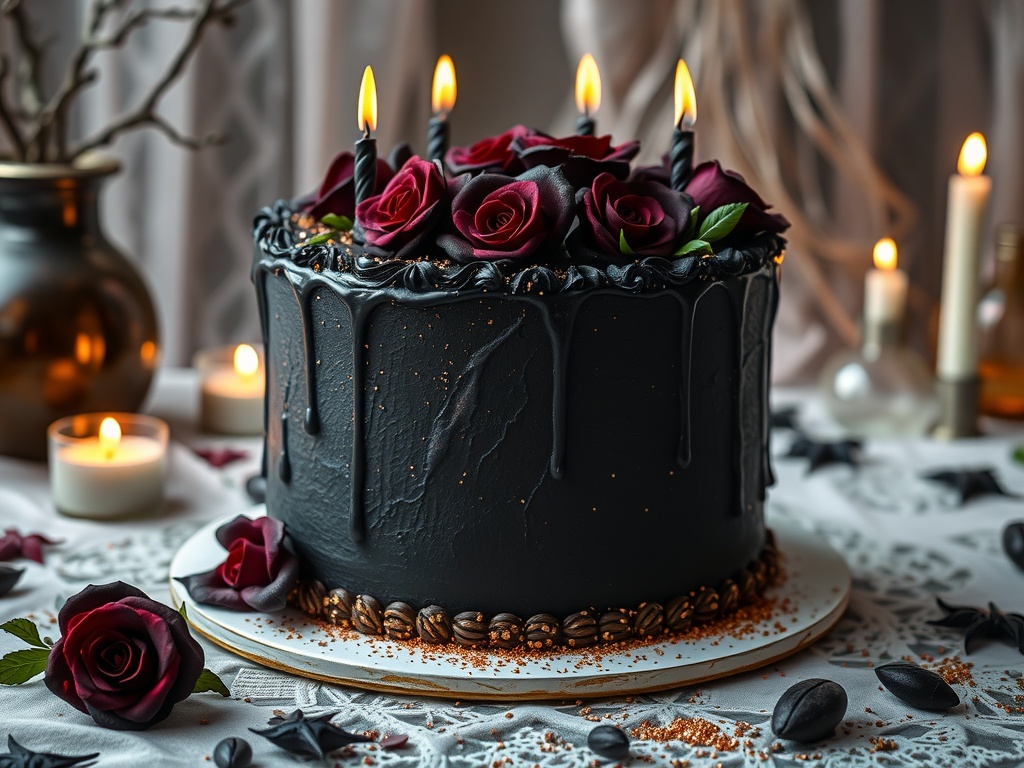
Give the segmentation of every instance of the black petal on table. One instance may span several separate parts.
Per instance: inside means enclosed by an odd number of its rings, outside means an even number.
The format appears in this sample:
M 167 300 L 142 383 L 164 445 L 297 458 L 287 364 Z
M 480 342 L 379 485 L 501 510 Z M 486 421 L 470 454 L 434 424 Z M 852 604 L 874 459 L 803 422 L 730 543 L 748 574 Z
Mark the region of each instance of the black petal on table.
M 8 735 L 8 754 L 0 754 L 0 768 L 70 768 L 77 765 L 84 765 L 98 757 L 100 753 L 78 756 L 67 756 L 34 752 L 22 746 L 14 739 L 13 735 Z
M 267 739 L 279 747 L 296 754 L 316 757 L 323 759 L 327 754 L 350 744 L 373 741 L 366 736 L 350 733 L 329 723 L 331 712 L 307 719 L 301 710 L 296 710 L 287 716 L 271 718 L 269 728 L 263 730 L 249 729 L 250 731 Z
M 927 621 L 931 625 L 965 629 L 964 647 L 967 655 L 977 648 L 979 641 L 993 639 L 1009 644 L 1024 654 L 1024 617 L 1020 614 L 1002 612 L 992 601 L 988 605 L 988 609 L 950 605 L 936 597 L 937 604 L 947 614 L 941 619 Z
M 834 442 L 818 442 L 807 437 L 801 435 L 791 445 L 788 457 L 806 458 L 810 460 L 808 473 L 827 465 L 841 463 L 854 467 L 859 465 L 861 442 L 853 440 L 845 440 Z
M 771 412 L 769 426 L 773 429 L 787 429 L 796 431 L 799 429 L 796 418 L 798 413 L 798 408 L 794 406 L 785 406 Z
M 965 503 L 974 497 L 986 495 L 1000 495 L 1012 498 L 1021 498 L 1016 494 L 1009 493 L 1002 488 L 996 478 L 993 470 L 989 468 L 968 468 L 960 469 L 946 470 L 925 474 L 923 478 L 941 483 L 959 492 L 961 504 Z
M 0 565 L 0 597 L 6 595 L 16 584 L 24 572 L 24 569 L 18 569 L 7 566 Z

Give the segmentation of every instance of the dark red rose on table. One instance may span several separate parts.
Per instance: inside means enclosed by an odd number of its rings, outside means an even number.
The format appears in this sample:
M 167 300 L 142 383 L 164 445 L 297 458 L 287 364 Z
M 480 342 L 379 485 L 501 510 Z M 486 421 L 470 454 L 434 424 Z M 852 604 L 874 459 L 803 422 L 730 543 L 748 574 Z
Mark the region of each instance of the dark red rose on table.
M 15 528 L 7 528 L 0 538 L 0 561 L 6 561 L 21 557 L 43 564 L 42 546 L 62 543 L 56 540 L 52 540 L 40 534 L 33 534 L 21 535 Z
M 511 145 L 525 167 L 532 168 L 539 166 L 555 167 L 561 166 L 569 182 L 577 189 L 589 186 L 600 173 L 607 172 L 620 179 L 626 178 L 629 173 L 629 161 L 640 151 L 639 141 L 632 141 L 613 147 L 610 136 L 574 136 L 555 138 L 539 132 L 530 134 L 517 137 Z
M 765 232 L 780 233 L 791 225 L 783 215 L 768 212 L 770 206 L 752 189 L 748 186 L 741 175 L 732 171 L 723 170 L 718 161 L 709 161 L 697 166 L 686 186 L 685 190 L 700 208 L 702 217 L 719 207 L 727 204 L 748 203 L 747 208 L 731 234 L 733 238 Z
M 508 175 L 514 175 L 525 170 L 516 152 L 511 149 L 511 143 L 518 137 L 531 135 L 535 132 L 525 126 L 517 125 L 497 136 L 485 138 L 468 147 L 453 147 L 445 154 L 445 164 L 453 175 L 465 173 L 498 172 Z
M 61 637 L 50 650 L 44 682 L 52 693 L 91 717 L 101 726 L 124 730 L 142 730 L 166 718 L 174 705 L 190 695 L 203 670 L 204 651 L 190 635 L 183 617 L 172 609 L 150 599 L 138 589 L 121 582 L 98 586 L 92 585 L 69 599 L 57 615 Z
M 354 155 L 348 151 L 340 153 L 334 157 L 316 195 L 306 204 L 305 209 L 308 213 L 318 220 L 329 214 L 354 218 L 356 208 L 354 194 Z M 392 169 L 384 159 L 377 159 L 376 164 L 377 173 L 374 193 L 380 193 L 395 174 Z
M 368 198 L 356 207 L 357 232 L 369 248 L 399 258 L 415 257 L 421 255 L 424 248 L 431 241 L 441 215 L 446 207 L 446 182 L 438 164 L 412 156 L 379 194 Z
M 686 235 L 694 202 L 689 196 L 658 183 L 646 181 L 620 181 L 610 174 L 603 173 L 596 178 L 590 188 L 580 193 L 578 206 L 580 224 L 573 236 L 570 248 L 575 251 L 577 242 L 585 255 L 603 257 L 615 263 L 623 263 L 648 256 L 671 257 Z M 623 253 L 623 240 L 631 253 Z
M 217 529 L 216 539 L 228 552 L 226 559 L 215 568 L 207 572 L 188 576 L 179 579 L 195 602 L 245 611 L 272 612 L 282 610 L 298 575 L 298 561 L 284 545 L 284 526 L 280 521 L 267 517 L 253 519 L 240 515 Z
M 483 174 L 465 182 L 452 199 L 452 217 L 455 233 L 445 234 L 438 238 L 438 244 L 453 260 L 464 263 L 479 259 L 520 258 L 548 250 L 561 249 L 563 240 L 574 218 L 574 190 L 559 169 L 540 167 L 515 178 L 493 173 Z

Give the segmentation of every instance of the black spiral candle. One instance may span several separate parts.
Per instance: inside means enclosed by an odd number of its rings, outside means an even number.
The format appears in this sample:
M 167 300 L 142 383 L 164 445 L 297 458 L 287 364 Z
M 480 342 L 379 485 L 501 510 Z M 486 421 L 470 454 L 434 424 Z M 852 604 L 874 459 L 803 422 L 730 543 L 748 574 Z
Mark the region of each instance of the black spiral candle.
M 576 134 L 582 136 L 591 136 L 595 135 L 596 124 L 594 119 L 588 115 L 584 114 L 579 117 L 576 124 Z
M 427 147 L 427 156 L 431 161 L 438 160 L 443 160 L 449 146 L 449 130 L 448 123 L 443 114 L 437 114 L 432 117 L 428 124 Z
M 377 159 L 376 140 L 370 137 L 367 131 L 362 139 L 355 143 L 354 172 L 355 202 L 357 206 L 366 199 L 374 194 L 376 183 L 376 163 Z
M 694 134 L 692 130 L 687 130 L 677 126 L 673 133 L 670 155 L 670 187 L 677 191 L 683 191 L 692 174 L 693 168 L 694 146 Z

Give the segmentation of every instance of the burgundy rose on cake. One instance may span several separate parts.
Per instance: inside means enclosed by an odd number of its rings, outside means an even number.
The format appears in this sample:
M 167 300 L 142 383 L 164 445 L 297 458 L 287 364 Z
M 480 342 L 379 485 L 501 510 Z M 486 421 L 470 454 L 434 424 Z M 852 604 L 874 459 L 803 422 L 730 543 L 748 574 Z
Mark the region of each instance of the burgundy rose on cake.
M 524 169 L 518 155 L 511 147 L 512 142 L 520 136 L 529 136 L 537 133 L 521 125 L 517 125 L 497 136 L 485 138 L 468 147 L 452 147 L 445 156 L 445 164 L 454 176 L 464 173 L 498 172 L 513 176 Z
M 446 195 L 447 185 L 439 164 L 427 161 L 415 156 L 407 161 L 380 194 L 368 198 L 358 205 L 356 210 L 357 224 L 355 232 L 356 238 L 364 242 L 370 252 L 397 258 L 415 258 L 422 255 L 427 245 L 431 243 L 442 214 L 446 209 Z
M 601 173 L 592 185 L 578 194 L 578 211 L 579 225 L 572 233 L 567 244 L 572 255 L 592 260 L 624 264 L 635 259 L 652 256 L 671 258 L 691 227 L 694 202 L 689 196 L 653 181 L 621 181 L 608 173 Z
M 267 517 L 253 519 L 239 515 L 216 530 L 216 540 L 228 551 L 225 560 L 210 571 L 186 576 L 178 579 L 197 603 L 214 605 L 242 611 L 274 612 L 284 609 L 287 598 L 298 577 L 298 560 L 284 545 L 285 535 L 284 526 L 280 521 Z
M 464 263 L 479 259 L 493 260 L 522 258 L 542 251 L 550 253 L 563 248 L 562 244 L 574 217 L 574 190 L 559 168 L 539 167 L 516 177 L 490 173 L 480 175 L 464 183 L 452 199 L 452 222 L 455 232 L 443 234 L 438 238 L 438 244 L 453 261 Z
M 538 166 L 561 167 L 567 179 L 577 189 L 587 186 L 602 172 L 607 172 L 623 180 L 629 173 L 629 161 L 640 151 L 639 141 L 631 141 L 612 147 L 610 136 L 571 136 L 563 138 L 555 138 L 539 132 L 517 136 L 511 145 L 525 168 L 533 168 Z
M 744 212 L 729 233 L 736 237 L 748 236 L 766 232 L 781 233 L 791 225 L 783 215 L 768 212 L 770 206 L 748 185 L 740 174 L 722 168 L 718 160 L 698 164 L 686 185 L 685 189 L 702 211 L 702 219 L 723 206 L 745 204 Z
M 196 692 L 213 691 L 228 697 L 228 690 L 212 672 L 204 669 L 205 656 L 202 647 L 191 637 L 183 615 L 152 599 L 136 588 L 120 581 L 104 585 L 91 585 L 67 600 L 56 617 L 61 636 L 55 643 L 40 637 L 35 623 L 25 618 L 12 619 L 0 628 L 28 643 L 31 648 L 10 652 L 0 660 L 0 684 L 19 685 L 44 672 L 44 683 L 51 692 L 104 727 L 122 730 L 143 730 L 165 719 L 176 704 Z

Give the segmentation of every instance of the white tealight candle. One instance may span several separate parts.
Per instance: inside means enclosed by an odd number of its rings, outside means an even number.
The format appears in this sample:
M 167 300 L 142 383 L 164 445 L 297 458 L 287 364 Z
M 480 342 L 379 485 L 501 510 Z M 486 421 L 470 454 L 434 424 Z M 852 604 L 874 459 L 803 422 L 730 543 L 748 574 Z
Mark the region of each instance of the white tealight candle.
M 130 414 L 85 414 L 61 419 L 49 427 L 49 469 L 54 503 L 59 511 L 69 516 L 103 519 L 152 514 L 163 505 L 168 431 L 166 423 L 153 417 Z
M 985 212 L 991 188 L 991 179 L 982 174 L 987 158 L 987 151 L 983 135 L 974 132 L 965 141 L 958 160 L 958 173 L 950 177 L 949 183 L 937 361 L 937 373 L 940 380 L 960 381 L 974 378 L 977 374 L 977 323 L 976 318 L 979 287 L 979 257 Z
M 210 351 L 201 355 L 197 361 L 201 376 L 201 423 L 205 430 L 222 434 L 245 435 L 261 435 L 264 427 L 264 405 L 265 385 L 264 372 L 258 352 L 247 343 L 236 347 Z
M 908 278 L 906 272 L 897 268 L 897 248 L 892 238 L 883 238 L 876 243 L 873 254 L 875 268 L 868 271 L 865 280 L 864 318 L 865 324 L 878 325 L 898 324 L 902 321 L 908 288 Z

